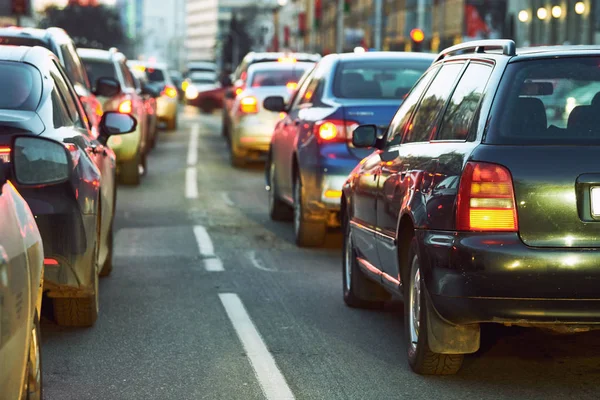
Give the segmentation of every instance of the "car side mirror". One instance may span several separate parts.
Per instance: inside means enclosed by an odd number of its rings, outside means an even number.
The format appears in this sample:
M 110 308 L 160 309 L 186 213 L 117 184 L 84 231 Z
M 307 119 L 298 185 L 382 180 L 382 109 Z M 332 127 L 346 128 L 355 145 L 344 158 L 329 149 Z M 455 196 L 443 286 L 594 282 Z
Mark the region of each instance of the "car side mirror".
M 106 138 L 111 136 L 129 133 L 135 131 L 137 124 L 137 120 L 129 114 L 124 114 L 117 112 L 105 112 L 100 122 L 100 127 L 101 135 Z
M 69 180 L 73 169 L 71 154 L 64 144 L 51 139 L 37 136 L 17 136 L 13 138 L 11 149 L 11 153 L 12 175 L 18 185 L 23 186 L 37 187 L 42 186 L 60 184 Z
M 285 99 L 281 96 L 269 96 L 264 100 L 263 105 L 264 108 L 270 111 L 277 112 L 282 112 L 286 111 L 287 106 L 286 105 Z
M 112 97 L 117 95 L 121 92 L 121 88 L 119 82 L 112 78 L 101 77 L 97 80 L 94 93 L 96 96 L 105 97 Z
M 378 131 L 376 125 L 361 125 L 354 129 L 352 136 L 352 144 L 357 148 L 367 148 L 374 147 L 377 142 L 377 135 Z

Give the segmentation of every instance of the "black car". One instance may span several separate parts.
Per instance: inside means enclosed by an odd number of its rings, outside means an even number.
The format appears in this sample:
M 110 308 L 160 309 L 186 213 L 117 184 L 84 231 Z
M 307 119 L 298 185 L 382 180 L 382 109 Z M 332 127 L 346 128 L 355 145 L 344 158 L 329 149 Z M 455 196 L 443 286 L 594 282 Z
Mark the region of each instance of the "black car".
M 469 42 L 444 50 L 412 89 L 381 140 L 374 125 L 359 126 L 353 133 L 353 145 L 375 150 L 354 169 L 343 187 L 342 212 L 344 233 L 343 291 L 346 304 L 355 307 L 377 307 L 393 293 L 404 295 L 406 342 L 409 362 L 414 371 L 425 374 L 448 374 L 458 372 L 465 354 L 477 351 L 480 345 L 480 323 L 498 323 L 573 332 L 600 328 L 600 170 L 597 158 L 600 151 L 600 49 L 572 47 L 538 48 L 517 52 L 512 40 Z
M 48 50 L 41 47 L 0 46 L 0 93 L 10 93 L 10 96 L 0 96 L 0 157 L 6 162 L 10 161 L 10 144 L 13 136 L 26 134 L 50 138 L 63 143 L 70 153 L 73 172 L 68 182 L 46 187 L 16 186 L 31 208 L 43 240 L 45 273 L 44 291 L 53 301 L 55 319 L 59 325 L 88 326 L 95 322 L 98 312 L 98 277 L 101 272 L 108 273 L 112 265 L 112 228 L 115 196 L 114 176 L 103 175 L 103 171 L 97 164 L 108 163 L 107 171 L 115 172 L 114 159 L 109 159 L 105 147 L 109 135 L 126 133 L 136 128 L 136 120 L 131 116 L 115 113 L 104 113 L 100 125 L 100 136 L 95 139 L 85 121 L 83 109 L 56 56 Z M 97 90 L 100 94 L 109 95 L 118 90 L 112 83 L 99 80 Z M 29 148 L 30 158 L 35 158 L 35 148 Z M 111 190 L 106 198 L 105 187 Z

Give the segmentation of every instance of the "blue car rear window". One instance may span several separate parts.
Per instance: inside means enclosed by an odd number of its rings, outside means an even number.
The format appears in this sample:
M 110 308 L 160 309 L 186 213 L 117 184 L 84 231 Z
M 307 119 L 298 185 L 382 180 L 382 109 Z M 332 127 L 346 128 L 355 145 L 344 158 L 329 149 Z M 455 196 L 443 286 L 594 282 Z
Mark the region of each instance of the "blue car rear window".
M 346 61 L 340 62 L 335 75 L 333 86 L 334 97 L 352 99 L 401 99 L 407 94 L 418 79 L 427 69 L 431 65 L 431 61 L 425 60 L 411 60 L 370 59 L 366 60 Z
M 18 62 L 6 62 L 0 62 L 0 109 L 7 110 L 14 110 L 35 111 L 41 99 L 41 75 L 37 69 L 27 64 Z

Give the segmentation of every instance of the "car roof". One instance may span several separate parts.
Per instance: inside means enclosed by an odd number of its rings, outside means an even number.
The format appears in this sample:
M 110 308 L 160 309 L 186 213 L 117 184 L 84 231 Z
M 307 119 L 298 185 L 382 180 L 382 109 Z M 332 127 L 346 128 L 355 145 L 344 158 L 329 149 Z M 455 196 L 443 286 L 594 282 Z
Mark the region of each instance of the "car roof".
M 582 56 L 600 56 L 600 46 L 588 45 L 572 45 L 566 46 L 544 46 L 534 47 L 518 48 L 516 51 L 516 55 L 510 60 L 518 61 L 523 60 L 545 58 L 565 57 Z
M 55 27 L 45 29 L 14 27 L 6 27 L 4 28 L 0 28 L 0 36 L 7 37 L 12 37 L 31 38 L 36 39 L 45 43 L 48 43 L 53 40 L 60 44 L 68 43 L 72 40 L 65 30 Z
M 431 53 L 411 52 L 381 51 L 372 51 L 374 52 L 354 53 L 344 53 L 327 55 L 326 58 L 335 58 L 341 61 L 357 61 L 365 59 L 367 60 L 371 59 L 382 60 L 396 60 L 400 59 L 411 60 L 419 60 L 433 62 L 438 54 Z
M 250 62 L 255 62 L 261 60 L 276 60 L 280 58 L 293 58 L 305 60 L 315 61 L 319 61 L 322 57 L 318 54 L 305 53 L 293 52 L 250 52 L 243 58 Z
M 40 46 L 14 46 L 0 45 L 0 61 L 7 61 L 28 63 L 33 65 L 39 69 L 43 62 L 49 55 L 55 57 L 53 53 L 49 50 Z
M 314 66 L 316 62 L 306 61 L 289 62 L 267 61 L 268 62 L 255 63 L 250 65 L 248 68 L 254 71 L 256 70 L 265 69 L 274 70 L 272 69 L 279 70 L 277 69 L 286 70 L 293 69 L 294 66 L 302 66 L 309 67 Z
M 161 70 L 165 70 L 165 71 L 169 69 L 166 63 L 154 62 L 145 61 L 133 60 L 128 60 L 127 62 L 128 66 L 142 66 L 148 68 L 156 69 Z
M 96 49 L 88 48 L 78 48 L 77 51 L 81 58 L 88 59 L 100 60 L 111 61 L 116 59 L 120 59 L 125 60 L 126 58 L 124 54 L 119 52 L 114 48 L 107 50 Z

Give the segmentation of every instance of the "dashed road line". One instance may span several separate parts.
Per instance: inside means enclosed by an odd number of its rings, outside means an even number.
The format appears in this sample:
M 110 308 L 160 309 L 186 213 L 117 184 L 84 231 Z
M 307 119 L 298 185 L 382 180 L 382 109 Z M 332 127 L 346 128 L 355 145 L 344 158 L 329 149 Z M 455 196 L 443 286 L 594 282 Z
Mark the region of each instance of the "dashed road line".
M 197 171 L 195 167 L 189 167 L 186 169 L 185 184 L 185 195 L 187 199 L 197 199 L 199 195 L 198 189 L 197 178 Z
M 198 143 L 199 139 L 200 127 L 198 124 L 193 124 L 191 130 L 187 158 L 187 166 L 196 166 L 198 159 Z
M 193 229 L 194 233 L 198 247 L 199 252 L 204 258 L 204 266 L 206 271 L 211 272 L 219 272 L 224 271 L 224 268 L 222 262 L 219 258 L 215 256 L 214 251 L 214 246 L 210 237 L 206 229 L 202 226 L 197 225 Z
M 248 358 L 265 396 L 269 400 L 282 400 L 286 399 L 291 400 L 295 398 L 283 375 L 276 364 L 274 359 L 267 347 L 237 294 L 233 293 L 220 293 L 219 297 L 232 324 L 246 352 Z

